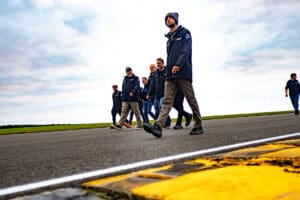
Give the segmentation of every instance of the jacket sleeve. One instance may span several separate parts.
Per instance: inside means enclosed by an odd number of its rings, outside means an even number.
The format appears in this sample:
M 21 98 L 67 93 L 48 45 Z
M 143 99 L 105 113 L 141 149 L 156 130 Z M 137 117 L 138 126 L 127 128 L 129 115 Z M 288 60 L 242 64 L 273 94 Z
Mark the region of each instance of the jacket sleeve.
M 176 66 L 182 67 L 186 66 L 185 64 L 191 53 L 192 43 L 191 34 L 188 32 L 186 32 L 183 37 L 182 39 L 183 41 L 183 46 L 181 50 L 180 54 L 176 62 Z
M 285 89 L 289 89 L 289 82 L 291 81 L 287 81 L 285 88 Z

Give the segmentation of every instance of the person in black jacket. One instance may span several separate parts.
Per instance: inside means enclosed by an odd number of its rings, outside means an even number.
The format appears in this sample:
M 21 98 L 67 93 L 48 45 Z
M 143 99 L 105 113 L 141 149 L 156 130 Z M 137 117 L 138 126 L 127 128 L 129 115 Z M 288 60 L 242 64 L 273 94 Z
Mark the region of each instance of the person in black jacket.
M 202 126 L 201 116 L 196 98 L 195 97 L 194 91 L 192 83 L 192 40 L 190 31 L 182 26 L 178 26 L 178 13 L 168 13 L 165 17 L 165 24 L 169 27 L 170 31 L 166 36 L 168 38 L 167 45 L 167 62 L 166 71 L 165 90 L 163 105 L 158 118 L 153 125 L 149 124 L 144 124 L 144 130 L 150 133 L 154 136 L 158 138 L 162 137 L 162 127 L 173 105 L 174 99 L 176 94 L 179 89 L 182 91 L 188 102 L 190 106 L 193 113 L 194 122 L 194 126 L 189 135 L 196 135 L 204 133 Z
M 295 115 L 299 115 L 299 102 L 300 86 L 299 82 L 298 82 L 296 73 L 292 73 L 291 75 L 291 79 L 287 81 L 287 83 L 285 87 L 285 94 L 287 98 L 289 95 L 293 106 Z M 288 96 L 288 92 L 289 90 L 289 94 Z
M 151 94 L 150 93 L 150 89 L 151 85 L 155 78 L 155 76 L 157 69 L 155 64 L 150 64 L 149 69 L 150 69 L 150 73 L 148 78 L 147 81 L 148 86 L 149 90 L 147 96 L 146 96 L 152 103 L 153 105 L 154 103 L 155 97 Z
M 159 115 L 160 110 L 162 106 L 164 94 L 164 85 L 166 77 L 166 69 L 164 64 L 164 60 L 161 58 L 157 58 L 156 60 L 157 68 L 156 73 L 155 71 L 154 76 L 149 88 L 149 92 L 148 92 L 150 96 L 153 96 L 154 100 L 155 119 L 157 119 Z M 163 126 L 163 127 L 167 128 L 170 127 L 171 123 L 171 119 L 170 116 L 168 116 Z
M 130 109 L 132 109 L 135 115 L 137 121 L 137 125 L 136 129 L 142 128 L 143 127 L 143 123 L 139 109 L 138 101 L 139 97 L 139 92 L 140 84 L 139 77 L 135 75 L 132 71 L 131 67 L 126 67 L 126 75 L 123 80 L 122 89 L 122 107 L 121 116 L 119 122 L 120 123 L 115 126 L 119 129 L 121 129 L 126 121 L 126 119 L 130 111 Z
M 118 90 L 118 84 L 117 86 L 116 84 L 112 86 L 113 90 L 112 97 L 113 105 L 111 110 L 112 120 L 113 121 L 113 125 L 116 125 L 116 115 L 119 114 L 121 116 L 122 99 L 122 95 L 121 91 Z

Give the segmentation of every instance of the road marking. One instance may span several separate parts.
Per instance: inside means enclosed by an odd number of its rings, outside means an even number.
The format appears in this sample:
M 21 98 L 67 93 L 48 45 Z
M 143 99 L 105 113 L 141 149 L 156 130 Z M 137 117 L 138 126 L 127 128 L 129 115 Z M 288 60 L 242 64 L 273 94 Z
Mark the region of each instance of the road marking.
M 141 168 L 144 168 L 159 164 L 163 164 L 167 162 L 174 161 L 181 159 L 187 159 L 207 154 L 216 153 L 224 151 L 228 151 L 234 149 L 271 142 L 284 139 L 289 139 L 295 137 L 300 137 L 300 131 L 299 133 L 295 133 L 279 136 L 240 143 L 202 150 L 165 157 L 149 160 L 117 166 L 109 168 L 92 171 L 58 178 L 37 182 L 16 186 L 5 188 L 0 190 L 0 197 L 3 196 L 14 195 L 20 193 L 32 191 L 43 188 L 52 187 L 57 185 L 61 185 L 69 183 L 76 181 L 82 181 L 94 178 L 98 178 L 119 173 L 123 173 Z

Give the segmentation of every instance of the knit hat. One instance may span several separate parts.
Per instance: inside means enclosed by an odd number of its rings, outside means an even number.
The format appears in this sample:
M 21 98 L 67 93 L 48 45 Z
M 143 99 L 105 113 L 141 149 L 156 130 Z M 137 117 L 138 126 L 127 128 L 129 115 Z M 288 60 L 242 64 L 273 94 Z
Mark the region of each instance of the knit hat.
M 178 20 L 179 14 L 176 12 L 170 12 L 166 14 L 165 19 L 165 24 L 167 22 L 167 18 L 170 17 L 174 19 L 177 26 L 178 24 Z
M 126 72 L 131 71 L 132 71 L 132 68 L 128 66 L 127 66 L 125 70 Z

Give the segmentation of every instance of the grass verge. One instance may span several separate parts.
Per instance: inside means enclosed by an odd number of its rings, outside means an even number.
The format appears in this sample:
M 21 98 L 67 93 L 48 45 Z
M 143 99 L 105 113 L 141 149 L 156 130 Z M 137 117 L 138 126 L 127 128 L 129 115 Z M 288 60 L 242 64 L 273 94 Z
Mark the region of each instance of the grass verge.
M 0 126 L 0 135 L 16 134 L 27 133 L 46 132 L 57 131 L 74 130 L 85 129 L 100 128 L 104 128 L 108 127 L 112 124 L 110 123 L 94 123 L 90 124 L 61 124 L 39 125 L 16 125 Z M 225 115 L 203 116 L 202 119 L 204 120 L 218 119 L 233 118 L 243 117 L 258 116 L 271 115 L 292 113 L 294 111 L 277 111 L 275 112 L 265 112 L 255 113 L 235 114 Z M 176 121 L 176 118 L 171 121 Z

